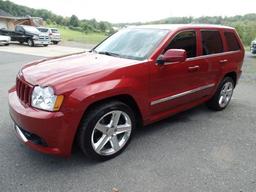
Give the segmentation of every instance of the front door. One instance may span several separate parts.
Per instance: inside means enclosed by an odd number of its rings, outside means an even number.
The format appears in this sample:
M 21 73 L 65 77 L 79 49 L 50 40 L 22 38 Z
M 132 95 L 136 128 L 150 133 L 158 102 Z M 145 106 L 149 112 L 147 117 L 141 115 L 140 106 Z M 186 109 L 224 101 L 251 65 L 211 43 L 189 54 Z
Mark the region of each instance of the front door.
M 183 105 L 197 99 L 203 95 L 198 94 L 207 87 L 207 85 L 203 85 L 202 78 L 200 78 L 206 71 L 207 66 L 201 66 L 206 63 L 196 62 L 194 58 L 196 58 L 198 54 L 197 39 L 197 32 L 193 30 L 191 31 L 187 31 L 179 32 L 172 40 L 168 46 L 167 46 L 162 54 L 169 49 L 182 49 L 186 50 L 188 59 L 184 62 L 165 63 L 164 65 L 153 64 L 151 68 L 151 86 L 150 90 L 151 100 L 150 104 L 151 110 L 152 115 L 166 111 L 170 110 L 175 107 Z

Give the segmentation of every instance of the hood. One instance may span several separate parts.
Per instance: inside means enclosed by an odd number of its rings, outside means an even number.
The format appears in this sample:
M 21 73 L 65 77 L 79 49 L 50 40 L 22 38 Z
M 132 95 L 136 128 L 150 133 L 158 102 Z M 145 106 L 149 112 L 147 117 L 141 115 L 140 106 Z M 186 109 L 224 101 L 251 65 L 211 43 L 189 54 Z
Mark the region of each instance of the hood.
M 140 61 L 114 57 L 92 53 L 83 53 L 81 54 L 72 55 L 53 59 L 48 59 L 37 62 L 32 63 L 25 66 L 21 69 L 20 74 L 24 79 L 26 81 L 33 85 L 40 85 L 45 86 L 50 85 L 54 86 L 64 82 L 99 73 L 104 71 L 104 72 L 108 71 L 109 73 L 113 72 L 117 69 L 126 66 L 134 64 Z
M 33 35 L 40 36 L 48 36 L 48 34 L 46 33 L 41 32 L 37 32 L 31 33 L 33 32 L 26 31 L 26 35 L 28 35 L 35 36 Z

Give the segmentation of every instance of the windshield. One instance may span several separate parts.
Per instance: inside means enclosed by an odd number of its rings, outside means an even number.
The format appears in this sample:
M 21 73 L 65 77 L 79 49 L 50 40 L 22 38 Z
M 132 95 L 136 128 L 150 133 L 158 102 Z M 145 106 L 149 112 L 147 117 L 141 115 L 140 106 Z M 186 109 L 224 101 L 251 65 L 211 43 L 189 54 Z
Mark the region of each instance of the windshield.
M 21 26 L 23 27 L 25 31 L 36 34 L 40 33 L 36 27 L 30 26 Z
M 40 32 L 47 33 L 48 31 L 48 29 L 46 28 L 37 28 Z
M 150 55 L 162 40 L 168 33 L 169 32 L 168 30 L 156 29 L 150 29 L 128 28 L 120 31 L 116 33 L 107 39 L 99 45 L 93 50 L 97 52 L 98 53 L 106 54 L 108 55 L 117 56 L 130 59 L 143 60 L 149 57 Z

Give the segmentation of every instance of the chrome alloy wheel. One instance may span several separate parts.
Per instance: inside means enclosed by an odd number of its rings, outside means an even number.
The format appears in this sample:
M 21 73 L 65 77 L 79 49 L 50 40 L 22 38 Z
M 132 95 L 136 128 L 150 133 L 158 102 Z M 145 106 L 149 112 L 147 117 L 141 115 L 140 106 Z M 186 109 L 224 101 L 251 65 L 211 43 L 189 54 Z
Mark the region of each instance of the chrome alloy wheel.
M 95 152 L 101 155 L 105 155 L 105 156 L 114 154 L 124 147 L 127 142 L 131 136 L 132 126 L 131 120 L 128 114 L 122 111 L 118 110 L 114 110 L 110 112 L 101 117 L 96 124 L 93 130 L 91 137 L 91 141 L 93 148 Z
M 221 108 L 222 108 L 226 107 L 231 99 L 233 92 L 234 87 L 232 83 L 233 82 L 226 82 L 223 86 L 220 93 L 219 100 L 219 104 Z

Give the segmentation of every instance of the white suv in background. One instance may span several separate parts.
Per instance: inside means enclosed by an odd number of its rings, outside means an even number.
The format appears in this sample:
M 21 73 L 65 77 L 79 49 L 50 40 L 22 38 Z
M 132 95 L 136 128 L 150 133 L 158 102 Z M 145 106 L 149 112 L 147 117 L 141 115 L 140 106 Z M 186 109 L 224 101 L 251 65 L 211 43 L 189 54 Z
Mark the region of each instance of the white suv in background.
M 58 44 L 61 40 L 61 36 L 57 28 L 52 28 L 38 27 L 38 30 L 42 32 L 43 33 L 47 33 L 49 35 L 50 39 L 53 44 Z
M 6 36 L 0 35 L 0 45 L 6 45 L 6 46 L 10 44 L 11 38 L 8 36 Z

